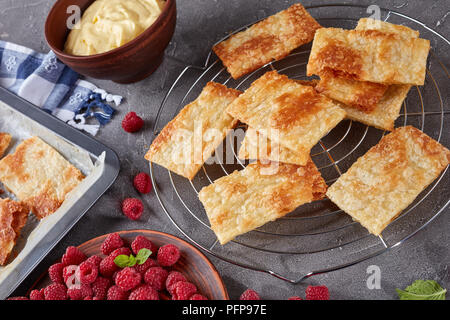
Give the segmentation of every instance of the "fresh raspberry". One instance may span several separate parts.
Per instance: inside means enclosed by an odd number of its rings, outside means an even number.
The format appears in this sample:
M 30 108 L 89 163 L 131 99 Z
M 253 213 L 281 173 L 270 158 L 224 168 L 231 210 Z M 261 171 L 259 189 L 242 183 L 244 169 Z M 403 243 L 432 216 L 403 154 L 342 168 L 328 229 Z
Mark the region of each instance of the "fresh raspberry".
M 69 265 L 63 268 L 63 278 L 64 282 L 68 288 L 72 287 L 73 285 L 77 285 L 80 283 L 80 279 L 79 270 L 77 265 Z
M 144 207 L 142 203 L 139 199 L 135 198 L 126 198 L 122 203 L 122 211 L 129 219 L 134 220 L 138 220 L 141 216 L 143 212 L 144 208 Z
M 30 293 L 30 300 L 45 300 L 45 298 L 44 293 L 40 290 L 32 290 Z
M 72 287 L 67 290 L 67 294 L 70 300 L 83 300 L 88 297 L 92 298 L 93 292 L 89 284 L 81 284 L 81 285 Z
M 308 286 L 306 290 L 306 300 L 329 300 L 329 291 L 327 287 L 325 286 Z
M 209 299 L 204 296 L 200 294 L 195 294 L 193 295 L 188 299 L 191 300 L 207 300 Z
M 156 290 L 159 291 L 163 290 L 165 286 L 165 282 L 168 276 L 168 271 L 160 267 L 152 267 L 147 270 L 144 276 L 144 279 L 145 283 L 151 286 Z
M 81 283 L 85 284 L 89 284 L 93 283 L 96 279 L 98 275 L 98 268 L 93 263 L 86 261 L 85 261 L 79 265 L 79 274 Z
M 143 236 L 139 235 L 133 241 L 131 245 L 134 254 L 137 255 L 142 248 L 144 248 L 149 249 L 152 253 L 152 255 L 156 255 L 158 248 L 155 244 L 153 244 L 150 240 Z
M 101 250 L 104 255 L 108 255 L 115 250 L 119 248 L 124 246 L 124 242 L 118 233 L 112 233 L 108 235 L 104 241 L 101 246 Z
M 144 123 L 143 119 L 138 116 L 135 112 L 130 112 L 128 113 L 127 113 L 122 122 L 122 128 L 127 132 L 131 133 L 139 131 L 142 127 L 143 127 Z
M 63 276 L 63 272 L 64 264 L 62 263 L 56 263 L 49 267 L 48 272 L 50 280 L 55 283 L 63 283 L 64 281 Z
M 30 300 L 26 297 L 22 296 L 17 296 L 19 297 L 11 297 L 6 300 Z
M 117 285 L 113 285 L 108 289 L 107 296 L 107 300 L 128 300 L 129 293 L 128 292 L 123 290 L 119 287 Z
M 131 292 L 130 297 L 129 295 L 129 300 L 159 300 L 159 296 L 157 291 L 150 286 L 148 285 L 142 285 L 138 287 L 138 288 Z
M 179 281 L 173 285 L 173 291 L 172 300 L 188 300 L 193 294 L 197 293 L 197 289 L 195 285 L 189 282 L 183 281 Z
M 82 262 L 87 258 L 83 252 L 76 247 L 70 246 L 66 249 L 65 255 L 64 253 L 63 257 L 61 262 L 65 265 L 63 266 L 74 265 L 78 265 Z
M 93 298 L 89 296 L 87 297 L 86 297 L 82 300 L 93 300 Z
M 90 257 L 84 262 L 89 262 L 93 264 L 98 268 L 99 268 L 100 264 L 100 263 L 102 260 L 102 258 L 96 255 L 94 255 Z
M 125 255 L 129 256 L 132 253 L 130 249 L 126 247 L 123 247 L 119 248 L 110 253 L 110 255 L 108 255 L 114 259 L 118 256 L 121 255 Z
M 288 300 L 304 300 L 298 296 L 291 296 L 293 297 L 289 297 Z
M 131 290 L 135 288 L 141 283 L 142 277 L 140 273 L 135 270 L 136 269 L 129 267 L 125 267 L 127 268 L 122 269 L 117 275 L 115 283 L 119 286 L 122 290 L 127 291 Z
M 148 194 L 152 189 L 152 185 L 151 180 L 149 175 L 143 172 L 140 173 L 134 177 L 133 184 L 137 191 L 143 194 Z
M 168 267 L 173 265 L 177 262 L 180 257 L 180 250 L 175 245 L 171 244 L 167 244 L 159 248 L 157 256 L 157 262 L 162 266 Z
M 187 281 L 187 280 L 184 275 L 177 271 L 171 271 L 168 276 L 166 280 L 166 288 L 168 292 L 172 295 L 173 295 L 173 285 L 180 281 Z
M 91 287 L 93 292 L 93 299 L 96 300 L 105 300 L 107 295 L 107 291 L 110 286 L 111 286 L 111 281 L 108 279 L 100 276 L 92 283 Z
M 149 258 L 142 264 L 136 264 L 134 267 L 136 271 L 137 271 L 143 276 L 148 269 L 152 267 L 157 267 L 158 265 L 156 261 L 153 259 Z
M 44 294 L 45 300 L 67 300 L 67 288 L 63 284 L 57 283 L 53 283 L 45 288 L 44 290 Z
M 114 258 L 113 256 L 109 256 L 105 258 L 100 262 L 99 270 L 100 274 L 105 277 L 111 277 L 114 273 L 114 272 L 118 270 L 119 268 L 114 262 Z
M 248 289 L 242 293 L 239 299 L 240 300 L 260 300 L 260 298 L 257 292 L 251 289 Z

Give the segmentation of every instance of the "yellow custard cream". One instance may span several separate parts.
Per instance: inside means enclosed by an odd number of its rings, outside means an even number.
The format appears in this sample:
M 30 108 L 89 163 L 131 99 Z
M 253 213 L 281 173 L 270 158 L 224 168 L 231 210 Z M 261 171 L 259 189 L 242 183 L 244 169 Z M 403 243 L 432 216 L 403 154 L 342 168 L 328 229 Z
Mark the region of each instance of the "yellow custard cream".
M 87 9 L 80 20 L 70 32 L 65 45 L 65 52 L 70 54 L 84 56 L 97 54 L 109 51 L 123 45 L 137 37 L 157 19 L 161 13 L 165 4 L 164 0 L 96 0 Z

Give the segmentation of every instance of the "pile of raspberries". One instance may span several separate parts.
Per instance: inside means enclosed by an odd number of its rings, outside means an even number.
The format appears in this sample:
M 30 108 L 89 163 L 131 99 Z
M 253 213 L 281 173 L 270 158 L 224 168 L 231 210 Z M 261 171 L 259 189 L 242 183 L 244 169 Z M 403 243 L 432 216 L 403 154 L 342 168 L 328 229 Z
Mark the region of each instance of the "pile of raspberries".
M 10 300 L 158 300 L 167 297 L 167 292 L 172 300 L 208 300 L 206 297 L 197 292 L 197 287 L 192 283 L 181 273 L 170 268 L 176 264 L 180 257 L 180 249 L 171 243 L 158 247 L 144 236 L 137 236 L 129 247 L 117 232 L 108 235 L 101 247 L 102 257 L 95 255 L 88 257 L 76 247 L 71 246 L 67 248 L 65 253 L 59 262 L 51 266 L 48 271 L 49 277 L 52 283 L 45 288 L 32 290 L 29 297 L 11 297 Z M 117 256 L 122 255 L 128 256 L 133 255 L 137 256 L 139 251 L 144 248 L 150 250 L 152 254 L 143 263 L 121 268 L 114 261 Z

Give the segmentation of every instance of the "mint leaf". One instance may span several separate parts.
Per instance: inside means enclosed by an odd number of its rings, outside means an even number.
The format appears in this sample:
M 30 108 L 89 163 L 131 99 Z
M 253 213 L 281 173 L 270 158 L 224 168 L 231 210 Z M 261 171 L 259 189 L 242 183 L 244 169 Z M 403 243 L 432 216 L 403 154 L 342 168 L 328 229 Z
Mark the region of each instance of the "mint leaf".
M 129 257 L 126 255 L 118 255 L 114 260 L 114 262 L 118 267 L 123 268 L 127 267 L 129 263 Z
M 137 262 L 140 266 L 141 265 L 144 263 L 145 263 L 152 253 L 152 251 L 146 248 L 141 248 L 143 249 L 140 249 L 136 257 Z
M 137 262 L 136 258 L 131 254 L 130 253 L 128 267 L 130 267 L 134 266 Z
M 432 280 L 416 280 L 409 286 L 405 290 L 397 289 L 396 290 L 401 301 L 402 300 L 445 300 L 445 295 L 447 290 L 442 288 L 436 281 Z

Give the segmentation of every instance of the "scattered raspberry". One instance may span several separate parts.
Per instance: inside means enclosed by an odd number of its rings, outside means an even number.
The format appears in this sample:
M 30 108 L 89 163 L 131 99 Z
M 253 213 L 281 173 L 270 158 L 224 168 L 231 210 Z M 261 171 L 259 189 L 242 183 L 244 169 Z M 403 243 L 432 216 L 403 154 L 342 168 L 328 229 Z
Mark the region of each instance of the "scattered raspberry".
M 85 261 L 79 265 L 79 274 L 81 283 L 85 284 L 89 284 L 93 283 L 96 279 L 98 275 L 98 269 L 93 263 L 86 261 Z
M 134 220 L 138 220 L 141 216 L 143 212 L 144 208 L 143 204 L 142 203 L 139 199 L 133 198 L 126 198 L 122 203 L 122 211 L 129 219 Z
M 44 294 L 45 300 L 67 300 L 67 288 L 63 284 L 57 283 L 53 283 L 45 288 L 44 290 Z
M 109 256 L 105 258 L 100 262 L 99 270 L 100 274 L 104 276 L 105 277 L 111 277 L 114 273 L 114 272 L 118 270 L 119 268 L 114 262 L 114 257 L 110 256 Z
M 180 253 L 179 248 L 172 244 L 168 244 L 159 248 L 157 256 L 157 262 L 162 266 L 171 266 L 175 264 L 178 260 L 180 257 Z
M 101 250 L 104 255 L 108 255 L 115 250 L 124 246 L 124 242 L 118 233 L 112 233 L 108 235 L 104 241 L 101 246 Z
M 138 287 L 138 288 L 131 292 L 130 297 L 129 295 L 129 300 L 159 300 L 159 296 L 157 291 L 150 286 L 148 285 L 142 285 Z
M 144 121 L 134 112 L 130 112 L 128 113 L 127 113 L 122 122 L 122 128 L 127 132 L 131 133 L 139 131 L 143 126 L 144 125 Z
M 89 262 L 93 264 L 94 264 L 98 269 L 102 260 L 102 258 L 98 256 L 94 255 L 90 257 L 84 262 Z
M 137 255 L 142 248 L 144 248 L 149 249 L 152 253 L 152 255 L 156 254 L 157 250 L 158 250 L 157 246 L 150 241 L 150 240 L 143 236 L 139 235 L 133 241 L 131 245 L 134 254 Z
M 329 300 L 329 291 L 327 287 L 325 286 L 308 286 L 306 290 L 306 300 Z
M 148 258 L 142 265 L 136 264 L 134 267 L 136 271 L 137 271 L 143 276 L 148 269 L 152 267 L 157 267 L 158 265 L 156 261 L 154 259 Z
M 132 253 L 130 249 L 126 247 L 122 247 L 113 251 L 109 256 L 113 258 L 114 259 L 119 255 L 125 255 L 129 256 Z
M 207 300 L 209 299 L 204 296 L 200 294 L 195 294 L 193 295 L 188 299 L 191 300 Z
M 119 287 L 117 285 L 113 285 L 108 289 L 107 296 L 107 300 L 128 300 L 129 293 L 128 292 L 123 290 Z
M 171 271 L 168 276 L 166 280 L 166 288 L 168 292 L 172 295 L 173 295 L 173 285 L 180 281 L 187 281 L 187 280 L 184 275 L 177 271 Z
M 147 270 L 144 276 L 144 279 L 145 283 L 151 286 L 156 290 L 159 291 L 163 290 L 165 286 L 165 282 L 168 276 L 168 271 L 160 267 L 152 267 Z
M 112 280 L 114 284 L 116 281 L 117 276 L 120 270 L 117 271 L 113 273 L 115 274 L 112 275 Z
M 70 300 L 84 300 L 89 297 L 92 298 L 93 292 L 89 284 L 81 284 L 81 285 L 72 287 L 67 290 L 67 294 Z
M 257 292 L 251 289 L 248 289 L 242 293 L 239 299 L 240 300 L 260 300 L 260 298 Z
M 44 293 L 40 290 L 32 290 L 30 293 L 30 300 L 45 300 L 45 298 Z
M 6 300 L 30 300 L 26 297 L 22 296 L 17 296 L 19 297 L 11 297 Z
M 179 281 L 173 285 L 173 289 L 172 300 L 188 300 L 193 294 L 197 293 L 197 289 L 195 285 L 189 282 L 183 281 Z
M 287 299 L 289 300 L 304 300 L 298 296 L 293 296 L 289 298 Z
M 142 277 L 140 273 L 135 270 L 136 269 L 129 267 L 125 267 L 127 268 L 122 269 L 117 275 L 115 283 L 123 290 L 127 291 L 136 288 L 141 282 Z
M 137 191 L 143 194 L 147 194 L 148 193 L 152 190 L 152 186 L 151 179 L 149 175 L 143 172 L 142 172 L 135 176 L 135 177 L 133 181 L 133 184 Z
M 111 284 L 111 282 L 109 279 L 102 277 L 97 277 L 97 279 L 93 282 L 91 286 L 93 293 L 93 299 L 96 300 L 102 300 L 106 299 L 107 293 L 107 291 Z
M 86 260 L 86 257 L 84 253 L 76 247 L 70 246 L 66 249 L 65 255 L 64 253 L 63 257 L 61 262 L 65 265 L 63 266 L 74 265 L 78 265 L 85 260 Z
M 64 281 L 63 276 L 63 272 L 64 264 L 62 263 L 57 263 L 49 267 L 48 272 L 50 280 L 55 283 L 63 283 Z
M 78 266 L 76 265 L 69 265 L 63 268 L 63 278 L 64 282 L 69 289 L 71 286 L 79 284 L 80 279 L 79 277 Z

